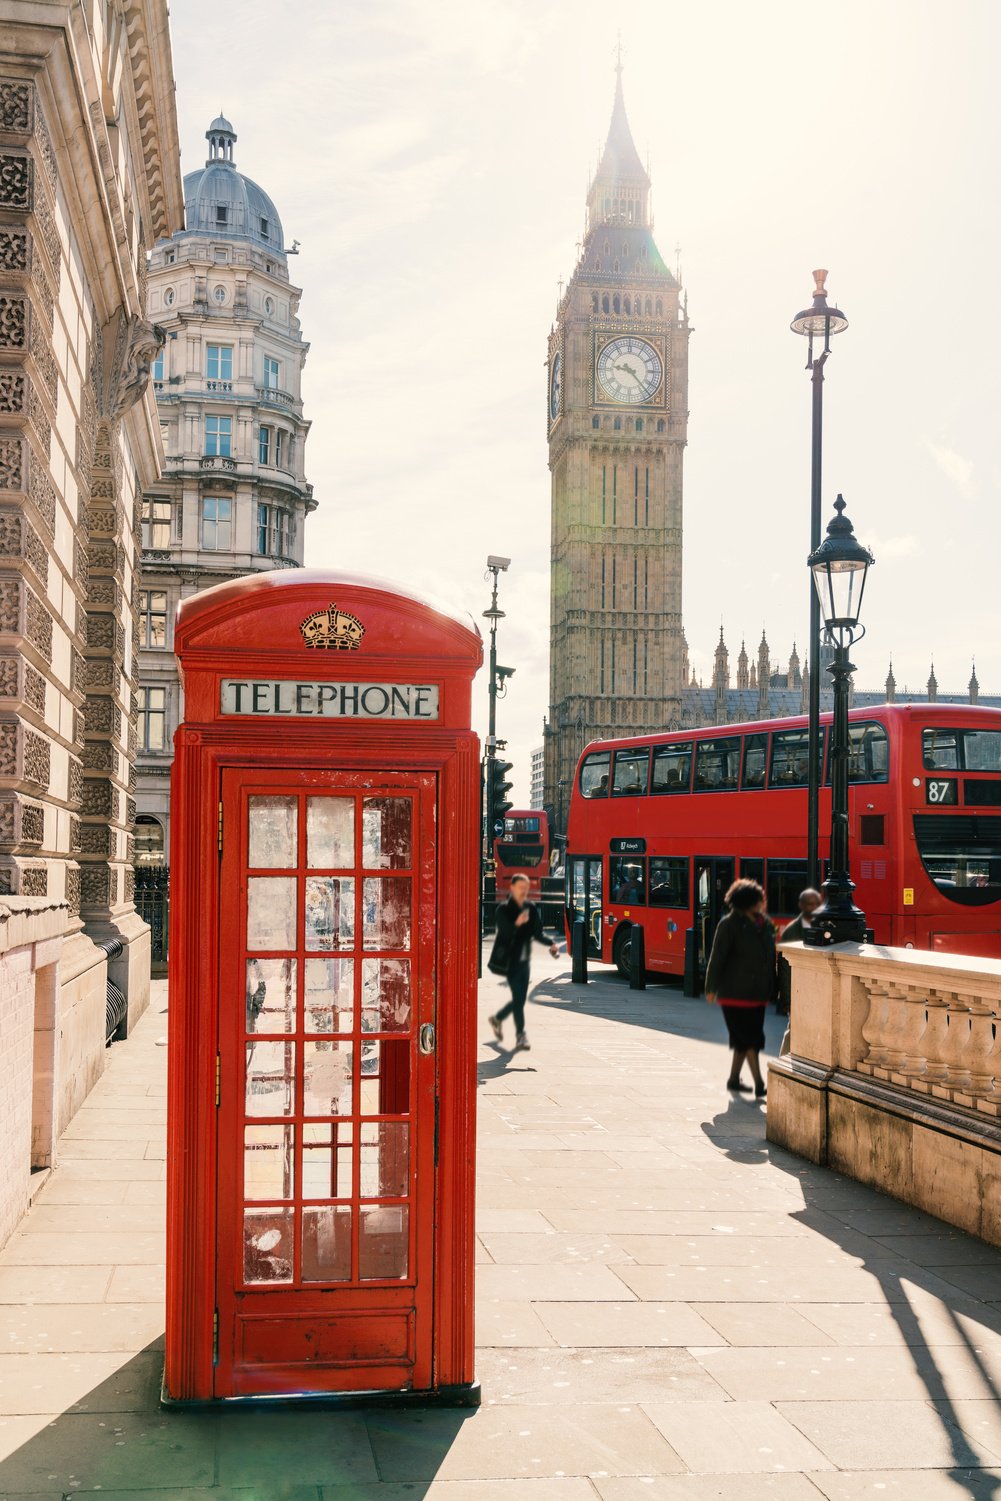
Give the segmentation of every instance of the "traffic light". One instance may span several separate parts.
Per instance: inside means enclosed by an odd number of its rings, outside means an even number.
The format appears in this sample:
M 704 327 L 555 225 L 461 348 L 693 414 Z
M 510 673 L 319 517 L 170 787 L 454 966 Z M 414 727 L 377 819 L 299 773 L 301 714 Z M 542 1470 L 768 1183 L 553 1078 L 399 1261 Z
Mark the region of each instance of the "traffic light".
M 512 763 L 500 760 L 490 760 L 488 764 L 489 785 L 488 790 L 488 816 L 492 822 L 492 827 L 489 831 L 489 838 L 499 837 L 504 831 L 504 818 L 513 805 L 507 796 L 513 784 L 507 779 L 507 775 L 513 768 Z

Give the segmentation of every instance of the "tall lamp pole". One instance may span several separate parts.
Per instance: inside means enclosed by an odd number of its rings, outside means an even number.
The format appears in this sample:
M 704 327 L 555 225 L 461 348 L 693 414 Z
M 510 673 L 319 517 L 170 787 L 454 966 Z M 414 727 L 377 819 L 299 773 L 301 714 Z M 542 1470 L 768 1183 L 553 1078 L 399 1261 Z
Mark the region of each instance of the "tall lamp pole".
M 812 554 L 821 545 L 821 533 L 824 367 L 830 354 L 830 338 L 848 328 L 848 320 L 838 308 L 829 306 L 825 286 L 827 269 L 813 271 L 815 286 L 812 306 L 797 313 L 790 326 L 793 332 L 809 338 L 807 367 L 812 379 L 811 506 L 810 548 Z M 816 594 L 811 589 L 809 635 L 808 825 L 807 874 L 808 884 L 815 887 L 820 884 L 818 845 L 820 776 L 821 772 L 820 703 L 820 612 Z M 820 353 L 815 355 L 815 340 L 821 343 Z
M 492 591 L 490 607 L 482 614 L 490 623 L 488 731 L 484 761 L 485 809 L 485 828 L 481 844 L 481 932 L 482 926 L 486 870 L 493 836 L 494 812 L 494 785 L 493 764 L 496 758 L 496 706 L 499 688 L 496 644 L 497 622 L 506 615 L 498 606 L 498 575 L 509 568 L 512 559 L 490 554 L 487 560 L 487 572 L 492 575 Z
M 845 502 L 839 494 L 824 542 L 808 557 L 818 606 L 824 617 L 826 631 L 835 644 L 835 655 L 829 670 L 833 679 L 834 707 L 831 752 L 832 813 L 831 820 L 830 869 L 823 887 L 824 901 L 805 930 L 804 942 L 813 946 L 865 941 L 866 918 L 853 901 L 854 884 L 849 875 L 849 826 L 848 793 L 850 747 L 848 721 L 849 680 L 855 669 L 849 658 L 850 647 L 865 634 L 859 618 L 868 568 L 875 562 L 872 553 L 857 541 L 850 520 L 844 515 Z

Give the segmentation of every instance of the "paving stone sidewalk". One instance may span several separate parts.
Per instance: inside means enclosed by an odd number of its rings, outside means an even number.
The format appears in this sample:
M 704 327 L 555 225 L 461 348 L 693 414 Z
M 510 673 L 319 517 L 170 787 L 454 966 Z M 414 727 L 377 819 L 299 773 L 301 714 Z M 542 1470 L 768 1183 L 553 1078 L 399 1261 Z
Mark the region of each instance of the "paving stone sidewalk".
M 585 989 L 570 985 L 566 957 L 552 962 L 538 951 L 528 1017 L 532 1051 L 515 1055 L 485 1040 L 480 1051 L 478 1366 L 485 1402 L 479 1412 L 162 1411 L 157 1403 L 162 1357 L 166 1003 L 163 985 L 131 1040 L 112 1049 L 107 1072 L 63 1140 L 60 1164 L 0 1258 L 0 1501 L 53 1501 L 87 1492 L 164 1501 L 596 1501 L 954 1501 L 958 1497 L 1001 1498 L 1001 1254 L 927 1216 L 767 1145 L 762 1107 L 727 1095 L 722 1019 L 713 1009 L 660 985 L 638 994 L 607 972 Z M 481 1036 L 502 987 L 488 976 L 481 987 Z M 781 1023 L 772 1018 L 769 1043 L 777 1048 Z

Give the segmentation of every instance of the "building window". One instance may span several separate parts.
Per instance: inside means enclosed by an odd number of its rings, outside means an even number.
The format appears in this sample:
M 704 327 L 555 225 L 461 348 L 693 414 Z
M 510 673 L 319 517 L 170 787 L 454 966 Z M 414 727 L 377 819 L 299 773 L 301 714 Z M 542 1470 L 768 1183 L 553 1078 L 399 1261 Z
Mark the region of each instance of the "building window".
M 283 465 L 283 460 L 284 440 L 286 435 L 282 429 L 278 428 L 275 431 L 275 455 L 274 460 L 275 466 L 281 468 Z
M 216 205 L 216 223 L 222 225 L 228 224 L 228 207 L 223 205 Z
M 275 304 L 273 298 L 267 297 L 264 302 L 264 310 L 267 316 L 273 316 L 275 309 Z
M 165 377 L 165 357 L 164 350 L 161 348 L 154 360 L 152 368 L 152 377 L 155 385 L 162 385 Z
M 644 429 L 644 418 L 637 418 L 635 422 L 635 431 L 638 433 L 642 433 Z
M 169 250 L 165 252 L 164 262 L 169 265 L 175 264 L 176 258 L 176 254 L 174 250 Z
M 665 420 L 662 418 L 657 420 L 657 433 L 663 433 L 666 427 Z
M 201 541 L 203 550 L 228 551 L 232 549 L 232 499 L 225 497 L 204 497 L 202 503 L 202 536 Z
M 220 416 L 207 416 L 205 420 L 205 454 L 209 456 L 231 456 L 232 438 L 232 418 Z
M 209 344 L 207 350 L 206 374 L 209 380 L 223 380 L 231 382 L 233 374 L 233 350 L 232 346 Z
M 283 558 L 291 555 L 291 514 L 287 509 L 279 506 L 260 503 L 258 507 L 257 551 L 263 556 L 270 556 Z
M 142 502 L 142 544 L 144 549 L 164 550 L 170 547 L 170 520 L 171 508 L 169 500 L 145 497 Z
M 166 744 L 166 689 L 162 687 L 140 687 L 137 691 L 138 721 L 140 748 L 147 752 L 164 751 Z
M 259 427 L 258 452 L 258 462 L 262 465 L 270 465 L 271 459 L 271 441 L 272 431 L 270 427 L 263 425 Z
M 592 428 L 597 430 L 600 426 L 600 420 L 598 416 L 592 416 Z
M 139 866 L 163 866 L 165 862 L 165 841 L 163 825 L 156 819 L 148 815 L 138 815 L 135 822 L 134 845 L 134 865 Z
M 268 389 L 278 389 L 280 378 L 280 365 L 278 359 L 264 356 L 264 386 Z
M 229 258 L 228 250 L 224 247 L 217 245 L 214 249 L 214 260 L 218 263 L 227 263 Z
M 260 228 L 262 237 L 266 239 L 269 238 L 269 222 L 267 218 L 262 216 L 260 220 Z
M 162 648 L 166 646 L 167 596 L 165 591 L 141 590 L 139 600 L 141 643 L 145 648 Z
M 164 292 L 163 297 L 164 304 L 166 307 L 170 307 L 174 304 L 175 298 L 175 292 L 173 288 L 168 287 Z
M 226 302 L 227 296 L 225 287 L 220 284 L 215 286 L 213 290 L 213 297 L 217 304 L 221 305 Z

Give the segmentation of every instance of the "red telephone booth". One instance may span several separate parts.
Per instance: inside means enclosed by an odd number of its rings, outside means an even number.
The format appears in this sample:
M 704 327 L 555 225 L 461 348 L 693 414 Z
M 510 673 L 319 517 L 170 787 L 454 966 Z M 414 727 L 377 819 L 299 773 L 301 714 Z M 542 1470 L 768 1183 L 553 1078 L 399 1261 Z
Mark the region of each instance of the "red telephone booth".
M 164 1401 L 189 1402 L 238 1397 L 390 1393 L 470 1405 L 479 1400 L 473 1373 L 475 1022 L 479 816 L 478 742 L 470 727 L 471 681 L 483 657 L 476 627 L 378 580 L 306 569 L 246 577 L 205 591 L 181 605 L 175 634 L 186 699 L 173 766 L 169 1053 L 167 1320 Z

